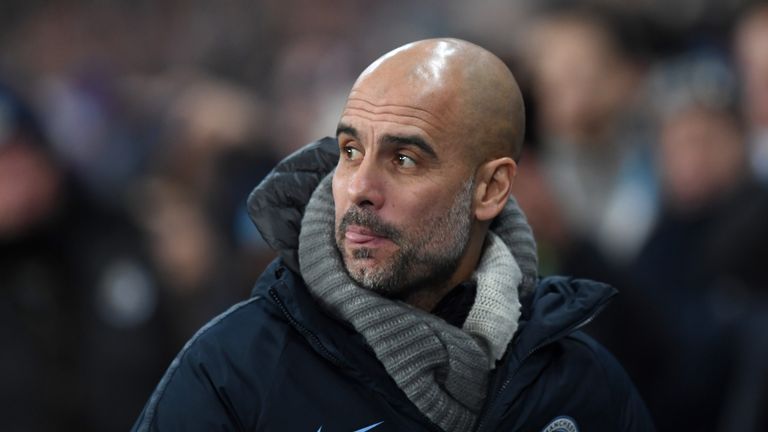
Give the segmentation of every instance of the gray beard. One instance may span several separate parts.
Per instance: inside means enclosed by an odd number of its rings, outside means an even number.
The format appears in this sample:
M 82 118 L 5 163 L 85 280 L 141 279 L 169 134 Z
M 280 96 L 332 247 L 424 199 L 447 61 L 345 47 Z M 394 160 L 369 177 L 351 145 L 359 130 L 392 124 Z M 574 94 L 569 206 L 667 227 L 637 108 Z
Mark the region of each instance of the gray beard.
M 461 188 L 447 214 L 419 223 L 419 229 L 407 237 L 401 230 L 380 220 L 377 215 L 367 208 L 353 207 L 347 211 L 336 230 L 336 242 L 343 259 L 345 271 L 359 286 L 387 297 L 404 298 L 420 289 L 443 285 L 451 278 L 466 250 L 469 240 L 472 220 L 471 209 L 474 181 L 470 178 Z M 350 271 L 350 260 L 370 258 L 374 252 L 369 248 L 361 248 L 354 250 L 351 257 L 344 252 L 343 241 L 347 227 L 352 224 L 359 225 L 385 236 L 395 243 L 399 248 L 391 258 L 377 269 L 364 269 L 357 271 Z

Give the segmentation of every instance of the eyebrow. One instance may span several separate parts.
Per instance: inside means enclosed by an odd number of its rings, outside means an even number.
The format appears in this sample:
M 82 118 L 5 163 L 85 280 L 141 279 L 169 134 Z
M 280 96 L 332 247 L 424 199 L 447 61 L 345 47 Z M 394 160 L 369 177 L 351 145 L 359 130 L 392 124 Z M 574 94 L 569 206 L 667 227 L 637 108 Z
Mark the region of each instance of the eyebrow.
M 336 137 L 337 137 L 343 133 L 351 136 L 356 139 L 359 139 L 359 135 L 356 129 L 353 127 L 344 123 L 339 123 L 336 130 Z
M 381 142 L 384 143 L 402 145 L 407 145 L 416 147 L 434 159 L 438 159 L 437 154 L 432 146 L 424 139 L 416 135 L 398 135 L 386 134 L 381 138 Z M 359 140 L 359 135 L 357 130 L 353 127 L 344 123 L 339 123 L 336 132 L 337 139 L 342 134 L 348 135 L 357 140 Z
M 432 146 L 422 138 L 418 136 L 412 135 L 401 136 L 397 135 L 391 135 L 387 134 L 382 137 L 382 142 L 393 143 L 391 144 L 408 145 L 413 146 L 418 148 L 435 160 L 438 158 L 436 153 Z

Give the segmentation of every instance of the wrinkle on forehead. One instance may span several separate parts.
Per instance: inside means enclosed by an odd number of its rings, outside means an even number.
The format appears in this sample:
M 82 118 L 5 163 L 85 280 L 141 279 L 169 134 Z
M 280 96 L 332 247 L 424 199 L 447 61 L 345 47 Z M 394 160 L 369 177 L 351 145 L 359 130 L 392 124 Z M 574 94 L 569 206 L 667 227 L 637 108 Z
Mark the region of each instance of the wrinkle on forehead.
M 357 97 L 350 95 L 345 111 L 345 113 L 350 110 L 357 110 L 364 111 L 371 114 L 390 114 L 395 116 L 408 117 L 422 121 L 437 129 L 441 129 L 440 125 L 446 120 L 435 113 L 429 111 L 415 105 L 401 104 L 378 104 L 361 97 Z
M 445 131 L 440 125 L 432 124 L 424 120 L 424 118 L 416 115 L 409 115 L 405 113 L 382 113 L 376 114 L 372 113 L 368 110 L 359 108 L 348 108 L 342 116 L 342 122 L 357 128 L 355 119 L 361 119 L 370 122 L 376 122 L 382 124 L 388 123 L 393 125 L 410 127 L 420 132 L 416 133 L 422 135 L 433 143 L 438 144 L 439 138 Z M 403 129 L 398 133 L 404 133 Z

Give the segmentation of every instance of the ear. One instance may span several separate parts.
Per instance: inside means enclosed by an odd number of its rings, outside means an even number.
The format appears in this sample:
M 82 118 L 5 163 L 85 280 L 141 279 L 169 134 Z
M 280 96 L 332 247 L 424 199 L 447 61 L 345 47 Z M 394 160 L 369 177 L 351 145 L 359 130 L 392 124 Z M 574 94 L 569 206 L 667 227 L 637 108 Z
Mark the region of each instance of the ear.
M 513 183 L 516 175 L 517 165 L 514 160 L 508 157 L 504 157 L 489 161 L 480 166 L 477 173 L 477 186 L 475 196 L 475 215 L 478 220 L 483 221 L 489 221 L 496 217 L 503 209 L 511 193 Z

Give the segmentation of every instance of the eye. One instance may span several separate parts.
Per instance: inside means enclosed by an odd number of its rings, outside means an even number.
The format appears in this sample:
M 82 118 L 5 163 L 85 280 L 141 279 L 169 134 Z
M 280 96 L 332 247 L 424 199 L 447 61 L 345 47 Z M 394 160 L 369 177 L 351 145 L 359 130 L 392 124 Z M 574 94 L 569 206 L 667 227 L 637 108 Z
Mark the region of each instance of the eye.
M 358 160 L 362 155 L 362 153 L 358 150 L 353 147 L 349 146 L 345 146 L 343 149 L 344 154 L 346 159 L 351 161 Z
M 417 166 L 416 165 L 416 163 L 414 159 L 410 157 L 403 154 L 397 154 L 396 158 L 397 164 L 405 168 L 409 168 Z

